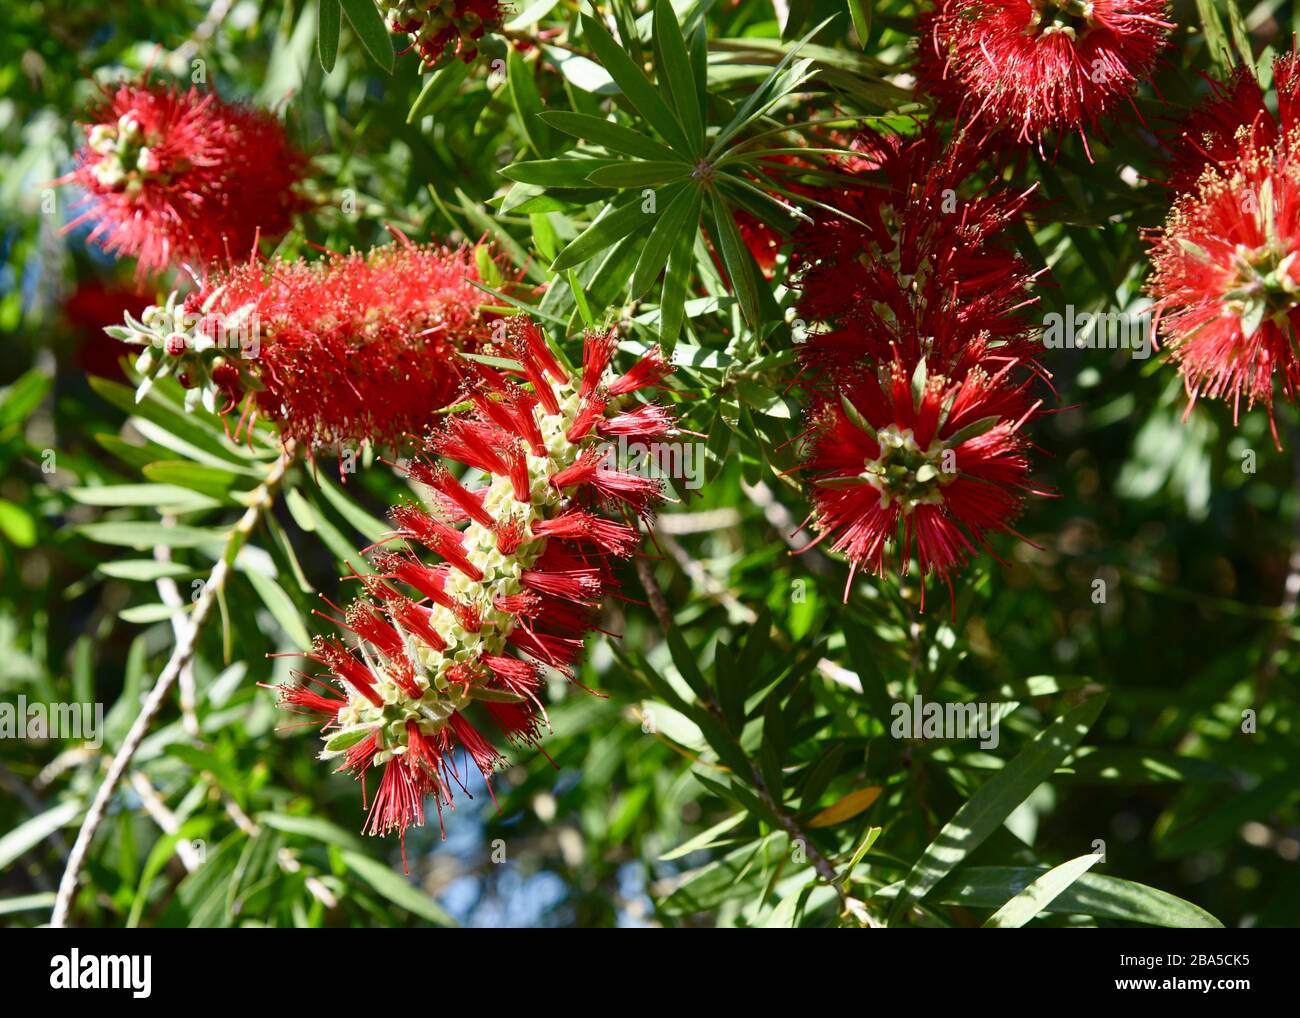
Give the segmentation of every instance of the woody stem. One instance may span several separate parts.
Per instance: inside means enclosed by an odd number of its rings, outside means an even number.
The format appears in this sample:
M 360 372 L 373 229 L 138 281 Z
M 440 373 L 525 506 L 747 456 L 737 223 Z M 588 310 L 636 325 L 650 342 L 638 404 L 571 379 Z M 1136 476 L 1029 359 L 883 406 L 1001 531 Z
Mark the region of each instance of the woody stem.
M 81 825 L 59 885 L 50 924 L 54 928 L 65 928 L 82 869 L 91 843 L 104 819 L 109 802 L 167 696 L 181 674 L 193 662 L 199 636 L 227 581 L 231 564 L 261 518 L 272 506 L 276 492 L 295 456 L 294 443 L 290 440 L 285 445 L 281 455 L 253 494 L 245 512 L 229 533 L 221 556 L 213 567 L 182 636 L 177 642 L 165 667 L 144 702 L 121 746 L 113 758 Z

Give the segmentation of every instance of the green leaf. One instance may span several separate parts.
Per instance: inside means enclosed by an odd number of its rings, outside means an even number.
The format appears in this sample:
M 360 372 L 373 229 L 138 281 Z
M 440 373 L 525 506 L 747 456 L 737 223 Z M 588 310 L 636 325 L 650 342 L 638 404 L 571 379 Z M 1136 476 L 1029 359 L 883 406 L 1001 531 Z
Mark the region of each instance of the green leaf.
M 1222 928 L 1222 924 L 1206 911 L 1169 893 L 1139 883 L 1088 872 L 1043 907 L 1043 911 L 1133 922 L 1168 928 Z M 1040 868 L 1001 867 L 972 867 L 950 877 L 934 890 L 931 898 L 940 904 L 973 908 L 996 908 L 1048 871 Z
M 660 861 L 670 861 L 690 854 L 696 851 L 704 850 L 713 847 L 722 840 L 720 836 L 736 827 L 748 818 L 742 811 L 727 818 L 659 857 Z
M 1229 24 L 1234 44 L 1244 66 L 1254 68 L 1254 57 L 1253 50 L 1242 13 L 1237 0 L 1226 0 L 1227 11 Z
M 29 548 L 35 545 L 37 538 L 37 524 L 35 518 L 22 507 L 6 499 L 0 499 L 0 532 L 13 544 L 19 547 Z
M 118 484 L 90 487 L 70 487 L 67 493 L 75 500 L 84 505 L 107 507 L 145 506 L 189 508 L 193 509 L 212 508 L 220 505 L 219 501 L 197 493 L 189 489 L 168 484 Z
M 264 604 L 292 642 L 300 649 L 305 651 L 311 648 L 311 637 L 303 624 L 300 611 L 291 598 L 275 580 L 251 568 L 241 568 L 243 572 Z
M 645 228 L 652 213 L 643 211 L 643 202 L 639 197 L 619 207 L 611 209 L 601 216 L 564 248 L 550 266 L 551 272 L 558 272 L 580 264 L 639 228 Z M 667 191 L 661 199 L 671 202 L 681 185 Z
M 285 833 L 308 838 L 327 845 L 334 845 L 341 848 L 359 850 L 364 847 L 364 841 L 350 831 L 322 818 L 279 813 L 260 813 L 256 818 L 259 823 Z
M 1229 69 L 1233 66 L 1232 52 L 1215 0 L 1195 0 L 1205 38 L 1205 42 L 1210 58 L 1222 68 Z
M 339 0 L 319 0 L 318 21 L 317 52 L 320 63 L 326 74 L 333 70 L 336 61 L 341 22 Z
M 390 35 L 377 6 L 372 0 L 341 0 L 343 11 L 353 31 L 367 52 L 386 73 L 391 73 L 394 65 L 394 52 Z
M 557 110 L 544 112 L 539 115 L 542 121 L 566 134 L 592 142 L 617 152 L 647 160 L 676 162 L 689 167 L 689 163 L 671 149 L 636 131 L 605 119 L 581 113 Z
M 468 76 L 468 66 L 459 60 L 454 60 L 446 66 L 429 72 L 420 93 L 408 112 L 406 119 L 406 124 L 413 124 L 426 116 L 433 116 L 444 108 L 458 93 L 461 84 Z
M 550 149 L 549 139 L 542 118 L 543 104 L 530 67 L 516 49 L 512 47 L 508 50 L 507 71 L 511 101 L 526 136 L 533 150 L 541 157 Z
M 584 188 L 589 183 L 588 175 L 594 171 L 611 166 L 623 165 L 622 160 L 608 159 L 564 158 L 560 159 L 538 160 L 511 163 L 498 172 L 511 181 L 551 188 Z
M 847 0 L 847 4 L 855 32 L 858 38 L 860 48 L 865 49 L 869 39 L 872 21 L 871 5 L 874 0 Z
M 697 234 L 702 202 L 702 197 L 698 189 L 694 216 L 697 226 L 693 231 L 681 230 L 669 255 L 661 296 L 659 314 L 659 342 L 665 357 L 674 357 L 674 352 L 686 314 L 686 297 L 690 284 L 693 265 L 693 249 Z
M 663 269 L 675 244 L 683 234 L 693 237 L 698 227 L 699 212 L 702 204 L 702 195 L 698 188 L 687 188 L 682 190 L 660 215 L 641 252 L 629 290 L 629 298 L 639 298 L 648 290 Z
M 658 49 L 666 88 L 689 143 L 691 155 L 700 155 L 703 149 L 704 129 L 700 97 L 696 92 L 695 74 L 688 56 L 684 37 L 670 0 L 657 0 L 654 9 L 654 39 Z
M 94 391 L 113 405 L 133 416 L 136 428 L 145 438 L 182 455 L 185 459 L 199 461 L 217 467 L 255 475 L 258 471 L 248 463 L 251 458 L 248 448 L 231 444 L 223 433 L 213 427 L 200 415 L 186 413 L 159 394 L 157 387 L 148 398 L 138 403 L 131 388 L 91 375 L 87 380 Z
M 762 320 L 753 259 L 743 241 L 729 205 L 716 192 L 713 196 L 713 218 L 715 239 L 732 288 L 740 304 L 744 317 L 752 328 L 757 328 Z
M 368 541 L 375 542 L 391 531 L 391 526 L 362 509 L 337 485 L 322 474 L 317 474 L 315 480 L 323 496 L 336 511 Z
M 52 891 L 0 899 L 0 915 L 7 915 L 30 911 L 37 912 L 48 912 L 52 909 L 56 899 L 56 893 Z
M 1232 836 L 1248 821 L 1264 819 L 1300 797 L 1300 771 L 1293 767 L 1288 767 L 1247 791 L 1216 798 L 1214 807 L 1208 814 L 1196 821 L 1183 823 L 1170 832 L 1158 827 L 1155 845 L 1157 857 L 1168 858 L 1219 845 Z
M 229 500 L 231 489 L 241 480 L 239 474 L 219 468 L 176 460 L 154 462 L 141 467 L 145 478 L 162 484 L 173 485 L 192 490 L 224 502 Z
M 667 641 L 673 661 L 683 679 L 701 701 L 708 701 L 711 697 L 711 691 L 701 671 L 694 651 L 692 651 L 678 629 L 674 627 L 667 632 Z
M 150 559 L 128 559 L 100 563 L 96 570 L 107 577 L 139 582 L 153 582 L 161 578 L 177 578 L 196 574 L 198 570 L 180 563 Z
M 439 926 L 456 926 L 455 921 L 431 898 L 387 865 L 352 850 L 344 850 L 341 854 L 342 860 L 352 872 L 383 897 L 419 917 Z
M 621 45 L 615 40 L 600 21 L 585 12 L 580 17 L 584 35 L 594 51 L 599 62 L 609 74 L 636 111 L 673 147 L 689 153 L 691 148 L 680 124 L 658 91 Z
M 0 391 L 0 429 L 26 420 L 44 398 L 51 385 L 51 379 L 38 368 L 33 368 L 25 373 L 10 385 Z
M 1008 901 L 984 922 L 983 928 L 1021 928 L 1046 908 L 1103 857 L 1098 853 L 1089 853 L 1061 864 L 1043 874 Z
M 150 625 L 160 622 L 167 621 L 179 614 L 183 614 L 190 606 L 186 605 L 180 608 L 176 608 L 166 604 L 154 602 L 125 609 L 118 613 L 120 619 L 128 624 L 139 625 Z
M 226 536 L 223 532 L 187 526 L 165 526 L 159 522 L 136 521 L 108 521 L 81 525 L 74 529 L 89 539 L 100 543 L 148 550 L 160 545 L 176 548 L 218 546 L 225 542 Z
M 1054 778 L 1075 783 L 1118 784 L 1144 784 L 1231 781 L 1233 772 L 1213 761 L 1166 752 L 1129 747 L 1088 747 L 1080 747 L 1055 773 Z
M 511 31 L 519 31 L 530 27 L 544 17 L 558 4 L 560 0 L 532 0 L 524 5 L 517 15 L 513 19 L 506 23 L 506 28 Z
M 24 821 L 0 838 L 0 872 L 51 834 L 70 824 L 82 814 L 83 806 L 78 800 L 68 800 Z
M 795 88 L 803 80 L 809 61 L 803 61 L 796 73 L 783 77 L 786 70 L 808 41 L 832 19 L 826 19 L 808 32 L 792 47 L 781 47 L 784 54 L 758 88 L 751 93 L 726 125 L 717 135 L 709 153 L 711 160 L 720 155 L 729 141 L 752 120 L 775 101 Z
M 622 188 L 642 187 L 680 180 L 690 174 L 691 166 L 678 161 L 646 161 L 623 162 L 595 169 L 588 176 L 588 181 L 595 185 Z
M 1084 737 L 1104 706 L 1106 695 L 1093 696 L 1057 720 L 1033 739 L 1010 763 L 978 789 L 943 828 L 909 873 L 893 907 L 890 921 L 892 925 L 999 827 L 1010 813 L 1029 797 Z

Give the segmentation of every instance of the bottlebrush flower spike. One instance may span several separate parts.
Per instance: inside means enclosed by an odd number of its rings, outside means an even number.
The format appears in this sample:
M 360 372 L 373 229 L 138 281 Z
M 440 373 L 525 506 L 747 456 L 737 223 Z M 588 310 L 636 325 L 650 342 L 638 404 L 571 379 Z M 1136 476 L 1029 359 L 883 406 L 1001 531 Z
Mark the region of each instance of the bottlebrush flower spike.
M 1043 135 L 1050 130 L 1082 133 L 1134 93 L 1139 83 L 1148 78 L 1172 28 L 1166 0 L 941 0 L 921 19 L 918 58 L 919 86 L 937 98 L 944 111 L 987 132 L 1009 129 L 1016 140 L 1042 148 Z
M 1276 58 L 1272 67 L 1278 113 L 1276 119 L 1266 105 L 1264 92 L 1251 66 L 1238 67 L 1225 84 L 1211 80 L 1212 95 L 1183 122 L 1171 147 L 1171 165 L 1167 183 L 1178 192 L 1192 190 L 1207 166 L 1226 172 L 1244 150 L 1242 132 L 1256 151 L 1275 146 L 1300 125 L 1300 55 L 1294 52 Z
M 854 140 L 844 171 L 861 177 L 862 187 L 823 191 L 818 198 L 844 215 L 812 208 L 813 221 L 797 230 L 791 265 L 801 292 L 797 313 L 806 321 L 832 326 L 811 334 L 802 351 L 806 363 L 828 377 L 867 361 L 888 360 L 896 353 L 913 363 L 925 354 L 936 371 L 955 375 L 991 358 L 1003 361 L 1032 361 L 1041 348 L 1019 312 L 1033 301 L 1028 291 L 1034 277 L 1026 263 L 1002 239 L 1003 231 L 1023 214 L 1031 193 L 978 188 L 969 181 L 982 157 L 982 149 L 969 143 L 950 146 L 931 128 L 912 138 L 864 133 Z
M 230 409 L 253 389 L 258 409 L 299 442 L 314 448 L 370 442 L 394 446 L 407 434 L 424 432 L 458 391 L 466 365 L 456 351 L 471 352 L 491 339 L 489 320 L 478 311 L 484 295 L 472 284 L 479 278 L 474 249 L 412 244 L 404 238 L 394 245 L 309 262 L 245 263 L 212 276 L 205 287 L 178 304 L 176 298 L 112 335 L 148 346 L 137 367 L 148 377 L 172 373 L 211 409 Z
M 318 714 L 324 724 L 325 757 L 359 778 L 380 767 L 383 775 L 364 828 L 372 835 L 405 830 L 424 821 L 423 799 L 432 795 L 438 814 L 464 779 L 453 754 L 459 746 L 487 780 L 501 757 L 470 717 L 477 710 L 515 743 L 534 744 L 539 738 L 541 665 L 570 675 L 603 596 L 615 588 L 610 559 L 631 554 L 638 542 L 637 531 L 625 521 L 597 514 L 601 507 L 644 514 L 657 493 L 657 484 L 602 462 L 601 422 L 641 420 L 649 436 L 664 434 L 664 416 L 615 407 L 628 393 L 659 383 L 666 369 L 658 357 L 649 357 L 620 378 L 608 378 L 613 333 L 588 335 L 581 374 L 574 378 L 558 363 L 535 324 L 517 317 L 510 320 L 511 337 L 533 392 L 493 370 L 483 370 L 471 412 L 453 417 L 428 443 L 428 450 L 488 474 L 487 484 L 474 487 L 437 462 L 421 459 L 409 467 L 410 476 L 434 492 L 428 505 L 407 504 L 394 508 L 391 539 L 405 542 L 405 550 L 384 550 L 373 559 L 378 575 L 361 578 L 366 593 L 335 621 L 358 638 L 355 653 L 334 638 L 318 638 L 310 659 L 326 666 L 343 694 L 326 696 L 318 679 L 283 688 L 282 705 Z M 597 425 L 575 437 L 575 424 L 592 406 L 599 406 Z M 433 552 L 438 561 L 427 563 L 419 551 Z
M 1009 530 L 1023 503 L 1030 467 L 1022 426 L 1040 409 L 1028 396 L 1028 384 L 1009 381 L 1010 365 L 994 375 L 975 367 L 959 381 L 927 372 L 924 359 L 911 371 L 898 359 L 845 380 L 840 397 L 821 396 L 811 411 L 811 434 L 803 466 L 815 490 L 812 518 L 819 533 L 813 545 L 830 538 L 832 551 L 843 552 L 852 562 L 844 599 L 860 566 L 884 577 L 888 550 L 896 550 L 900 572 L 905 572 L 914 548 L 923 579 L 921 604 L 924 608 L 924 578 L 933 573 L 950 584 L 950 572 L 986 543 L 986 534 Z
M 425 64 L 434 65 L 449 51 L 464 63 L 471 63 L 478 56 L 478 42 L 486 33 L 500 30 L 508 6 L 495 0 L 419 0 L 391 5 L 380 0 L 378 4 L 391 33 L 410 36 L 411 49 L 417 50 Z
M 1300 134 L 1292 131 L 1272 145 L 1257 145 L 1246 128 L 1239 134 L 1240 148 L 1236 158 L 1205 170 L 1193 190 L 1177 198 L 1161 233 L 1156 237 L 1152 253 L 1153 272 L 1147 288 L 1155 298 L 1155 325 L 1181 371 L 1190 400 L 1188 413 L 1200 395 L 1231 400 L 1235 422 L 1243 395 L 1249 408 L 1258 402 L 1267 407 L 1275 442 L 1280 445 L 1271 407 L 1275 382 L 1292 401 L 1300 390 L 1300 360 L 1293 341 L 1300 324 Z
M 307 169 L 307 159 L 292 148 L 279 121 L 267 112 L 223 102 L 216 94 L 140 82 L 106 87 L 100 100 L 90 109 L 86 145 L 77 153 L 78 168 L 56 183 L 77 183 L 87 194 L 86 206 L 65 230 L 93 222 L 90 238 L 115 255 L 137 257 L 137 273 L 144 278 L 191 259 L 202 264 L 217 258 L 242 258 L 252 250 L 259 235 L 276 237 L 288 230 L 295 215 L 310 205 L 296 190 Z

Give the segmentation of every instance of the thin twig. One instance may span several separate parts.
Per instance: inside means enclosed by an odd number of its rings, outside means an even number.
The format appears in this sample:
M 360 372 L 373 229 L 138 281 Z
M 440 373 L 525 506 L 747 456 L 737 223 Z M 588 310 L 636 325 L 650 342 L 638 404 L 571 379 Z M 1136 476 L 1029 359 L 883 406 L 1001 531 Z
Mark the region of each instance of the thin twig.
M 758 618 L 757 613 L 738 599 L 717 580 L 675 540 L 668 534 L 662 525 L 663 521 L 674 517 L 666 516 L 655 524 L 656 541 L 679 565 L 696 586 L 709 596 L 716 600 L 746 624 L 753 624 Z M 862 690 L 861 680 L 856 673 L 826 658 L 820 658 L 817 664 L 818 672 L 834 683 L 860 694 Z
M 191 615 L 184 638 L 178 641 L 166 665 L 146 699 L 99 787 L 79 831 L 61 880 L 51 918 L 52 928 L 65 927 L 82 868 L 91 843 L 105 817 L 107 809 L 117 787 L 181 671 L 195 656 L 199 635 L 225 585 L 233 559 L 263 515 L 272 505 L 275 493 L 294 457 L 294 446 L 290 441 L 249 502 L 246 511 L 229 534 L 223 553 L 213 568 Z
M 843 901 L 847 897 L 835 869 L 814 844 L 795 819 L 769 790 L 758 768 L 750 761 L 750 777 L 761 801 L 777 820 L 779 825 L 794 842 L 799 844 L 819 877 L 832 886 Z M 636 567 L 652 610 L 667 635 L 673 624 L 672 614 L 666 599 L 654 576 L 648 560 L 638 557 Z M 727 725 L 719 705 L 710 697 L 701 697 L 701 703 L 720 724 Z
M 132 786 L 139 796 L 146 811 L 164 833 L 170 835 L 176 835 L 180 831 L 181 821 L 168 808 L 148 778 L 143 772 L 137 770 L 132 772 L 130 780 Z M 199 853 L 189 841 L 178 838 L 175 845 L 176 852 L 187 872 L 194 872 L 202 862 Z
M 179 696 L 183 728 L 191 738 L 197 739 L 202 735 L 196 713 L 196 694 L 192 660 L 182 668 L 178 678 Z M 179 644 L 189 623 L 186 617 L 184 603 L 174 579 L 170 575 L 157 578 L 156 587 L 162 604 L 172 609 L 171 623 L 175 641 Z M 158 562 L 169 563 L 173 560 L 170 545 L 160 544 L 154 548 L 153 558 Z M 175 526 L 176 518 L 172 515 L 166 515 L 162 517 L 162 526 Z

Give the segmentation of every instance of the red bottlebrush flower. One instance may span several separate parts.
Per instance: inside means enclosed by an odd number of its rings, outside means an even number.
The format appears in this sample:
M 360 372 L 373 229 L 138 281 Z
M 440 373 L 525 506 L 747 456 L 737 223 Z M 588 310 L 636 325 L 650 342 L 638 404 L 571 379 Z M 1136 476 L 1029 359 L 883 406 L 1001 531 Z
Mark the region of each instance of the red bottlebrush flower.
M 862 187 L 820 193 L 821 201 L 844 215 L 814 209 L 813 222 L 797 230 L 791 264 L 802 294 L 797 310 L 804 321 L 832 326 L 810 334 L 803 350 L 805 361 L 828 377 L 868 360 L 887 360 L 897 353 L 911 363 L 926 355 L 935 369 L 954 376 L 990 358 L 1008 361 L 1032 361 L 1040 348 L 1019 311 L 1029 303 L 1028 286 L 1034 277 L 1023 259 L 1001 241 L 1001 233 L 1023 213 L 1030 194 L 974 188 L 967 184 L 983 153 L 974 145 L 949 146 L 930 128 L 912 138 L 864 133 L 852 145 L 864 158 L 856 162 Z
M 177 309 L 174 299 L 122 332 L 153 351 L 139 365 L 145 374 L 186 372 L 198 387 L 214 385 L 225 394 L 226 410 L 240 402 L 246 390 L 254 390 L 258 411 L 280 424 L 283 433 L 310 447 L 352 446 L 364 442 L 393 446 L 435 424 L 438 411 L 455 398 L 469 364 L 456 355 L 490 342 L 490 325 L 479 309 L 482 299 L 473 249 L 414 244 L 405 240 L 364 254 L 335 255 L 315 262 L 243 263 L 216 275 Z
M 1027 394 L 1028 383 L 1011 384 L 1007 368 L 995 375 L 975 367 L 959 381 L 926 372 L 924 361 L 913 372 L 896 359 L 871 372 L 860 373 L 844 383 L 842 398 L 820 397 L 811 414 L 812 432 L 804 467 L 815 489 L 812 518 L 820 535 L 814 543 L 830 538 L 832 550 L 846 554 L 852 565 L 844 597 L 859 566 L 884 576 L 887 551 L 895 549 L 903 572 L 914 551 L 923 577 L 934 574 L 947 581 L 952 570 L 985 544 L 988 533 L 1007 530 L 1021 509 L 1030 467 L 1021 426 L 1038 411 Z
M 334 621 L 360 639 L 354 652 L 335 639 L 317 639 L 310 658 L 325 665 L 346 698 L 339 703 L 292 685 L 281 694 L 284 706 L 327 713 L 324 758 L 340 758 L 344 769 L 363 777 L 372 768 L 383 767 L 382 782 L 364 828 L 371 834 L 403 831 L 424 821 L 423 798 L 433 795 L 439 813 L 460 780 L 456 762 L 459 749 L 488 780 L 501 755 L 477 728 L 472 715 L 481 710 L 512 742 L 536 743 L 542 664 L 571 675 L 601 599 L 616 588 L 609 559 L 633 553 L 638 533 L 626 523 L 598 515 L 590 508 L 614 494 L 643 511 L 657 487 L 655 482 L 603 468 L 598 426 L 572 439 L 573 425 L 592 392 L 610 392 L 619 380 L 603 381 L 613 343 L 606 337 L 588 337 L 585 366 L 577 378 L 564 371 L 533 324 L 511 321 L 524 373 L 545 388 L 528 401 L 512 399 L 511 383 L 492 372 L 478 376 L 495 408 L 509 404 L 512 412 L 503 416 L 483 405 L 453 418 L 428 442 L 428 451 L 463 456 L 462 463 L 489 474 L 486 484 L 476 488 L 451 478 L 446 468 L 419 460 L 407 473 L 436 490 L 433 513 L 411 504 L 393 509 L 394 538 L 407 541 L 408 553 L 382 552 L 373 561 L 379 576 L 366 579 L 366 594 Z M 624 392 L 662 380 L 664 363 L 655 357 L 623 374 Z M 606 407 L 611 419 L 632 415 L 615 394 Z M 431 550 L 442 561 L 430 566 L 417 556 L 416 548 Z M 535 433 L 542 456 L 526 451 Z M 466 524 L 457 530 L 445 518 Z
M 921 18 L 918 76 L 920 86 L 938 99 L 941 107 L 960 121 L 973 123 L 986 133 L 1007 129 L 1017 141 L 1041 147 L 1046 131 L 1083 132 L 1133 94 L 1140 82 L 1151 76 L 1158 55 L 1174 25 L 1166 20 L 1168 0 L 938 0 L 936 7 Z
M 1271 424 L 1274 382 L 1292 400 L 1300 390 L 1300 361 L 1293 340 L 1300 323 L 1300 136 L 1293 132 L 1271 146 L 1257 146 L 1244 131 L 1238 157 L 1203 172 L 1194 189 L 1178 197 L 1152 250 L 1153 273 L 1147 288 L 1155 298 L 1156 327 L 1181 371 L 1192 403 L 1201 395 L 1232 400 L 1235 421 L 1244 395 L 1248 407 L 1259 401 L 1268 408 Z
M 487 33 L 499 30 L 509 7 L 498 0 L 407 0 L 399 5 L 378 4 L 385 13 L 390 33 L 409 36 L 411 44 L 407 51 L 416 50 L 426 64 L 433 66 L 449 51 L 464 63 L 471 63 L 478 56 L 478 41 Z
M 1224 171 L 1243 151 L 1242 131 L 1252 147 L 1258 150 L 1273 146 L 1300 125 L 1300 54 L 1293 53 L 1277 57 L 1273 66 L 1274 87 L 1276 91 L 1278 114 L 1276 120 L 1265 103 L 1264 93 L 1250 66 L 1238 67 L 1225 84 L 1210 80 L 1212 95 L 1183 122 L 1171 146 L 1171 165 L 1167 183 L 1177 191 L 1192 190 L 1206 166 Z
M 310 204 L 297 191 L 308 165 L 305 157 L 291 147 L 280 122 L 270 113 L 224 102 L 215 94 L 142 82 L 106 87 L 102 98 L 90 109 L 86 145 L 77 153 L 78 168 L 58 183 L 77 183 L 87 194 L 86 206 L 66 229 L 93 222 L 90 238 L 115 255 L 137 257 L 137 272 L 144 277 L 189 260 L 205 263 L 218 258 L 241 258 L 253 250 L 258 235 L 277 236 L 288 230 L 294 216 Z

